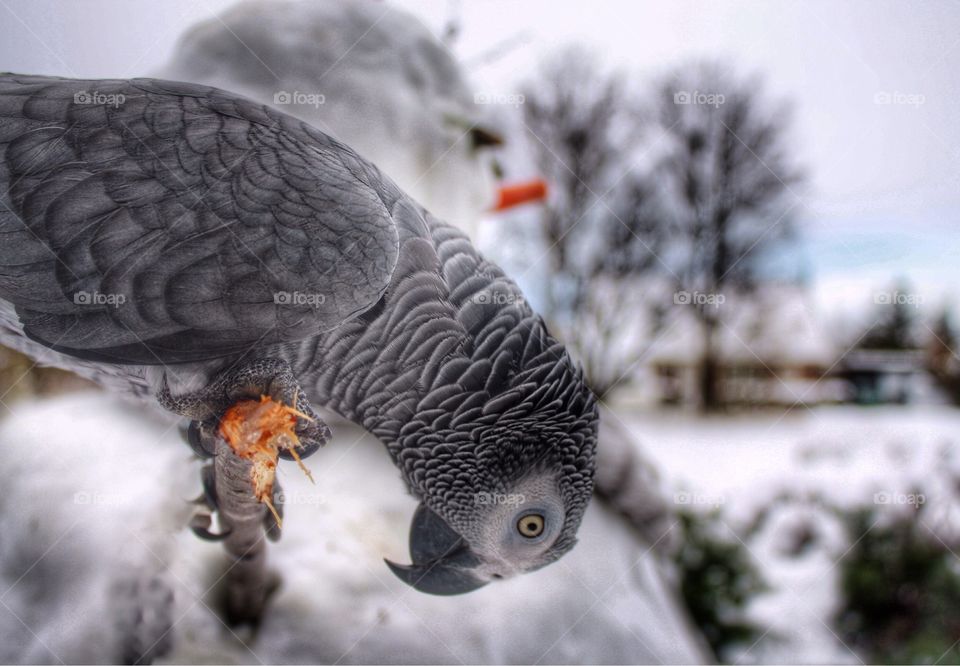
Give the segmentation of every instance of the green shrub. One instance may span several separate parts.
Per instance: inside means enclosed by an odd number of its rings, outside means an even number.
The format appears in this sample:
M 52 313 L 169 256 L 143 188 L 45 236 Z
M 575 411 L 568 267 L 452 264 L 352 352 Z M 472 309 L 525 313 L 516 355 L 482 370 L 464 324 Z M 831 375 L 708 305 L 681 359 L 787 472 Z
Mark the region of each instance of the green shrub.
M 717 526 L 721 524 L 717 513 L 701 514 L 690 511 L 681 511 L 678 515 L 682 532 L 681 546 L 673 557 L 679 571 L 681 595 L 694 623 L 702 632 L 718 660 L 725 661 L 729 658 L 731 648 L 754 642 L 764 631 L 744 618 L 744 609 L 751 597 L 767 589 L 745 547 L 734 536 L 723 536 Z
M 916 510 L 874 525 L 880 516 L 872 506 L 846 515 L 846 527 L 851 543 L 856 543 L 841 561 L 840 589 L 842 605 L 835 619 L 841 637 L 852 648 L 858 649 L 872 663 L 960 663 L 960 562 L 954 552 L 960 552 L 957 544 L 949 545 L 939 540 L 924 524 L 924 504 Z

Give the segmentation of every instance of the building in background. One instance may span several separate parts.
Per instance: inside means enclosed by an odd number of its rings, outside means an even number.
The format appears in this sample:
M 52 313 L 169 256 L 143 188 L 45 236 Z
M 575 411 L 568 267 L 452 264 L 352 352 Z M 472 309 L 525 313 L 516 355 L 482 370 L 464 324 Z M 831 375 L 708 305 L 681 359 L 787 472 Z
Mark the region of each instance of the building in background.
M 812 405 L 842 402 L 851 397 L 846 381 L 834 375 L 832 369 L 843 350 L 833 341 L 815 310 L 804 287 L 795 285 L 768 285 L 751 295 L 725 296 L 722 303 L 713 306 L 725 311 L 717 336 L 720 392 L 727 406 L 775 406 Z M 625 390 L 625 400 L 653 407 L 660 405 L 698 407 L 699 395 L 698 370 L 703 358 L 703 345 L 692 303 L 683 303 L 684 297 L 679 297 L 669 309 L 637 368 L 630 387 Z

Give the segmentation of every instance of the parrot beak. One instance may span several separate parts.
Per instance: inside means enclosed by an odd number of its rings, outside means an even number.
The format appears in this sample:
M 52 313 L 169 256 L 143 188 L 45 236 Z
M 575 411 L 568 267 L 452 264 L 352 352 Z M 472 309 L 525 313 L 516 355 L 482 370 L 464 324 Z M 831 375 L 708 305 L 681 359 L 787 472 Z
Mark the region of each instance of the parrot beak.
M 480 560 L 471 550 L 463 538 L 453 530 L 435 513 L 421 503 L 412 518 L 410 537 L 411 565 L 403 565 L 384 560 L 392 572 L 405 583 L 424 593 L 439 595 L 452 595 L 466 593 L 482 587 L 487 582 L 476 577 L 471 570 L 479 564 Z

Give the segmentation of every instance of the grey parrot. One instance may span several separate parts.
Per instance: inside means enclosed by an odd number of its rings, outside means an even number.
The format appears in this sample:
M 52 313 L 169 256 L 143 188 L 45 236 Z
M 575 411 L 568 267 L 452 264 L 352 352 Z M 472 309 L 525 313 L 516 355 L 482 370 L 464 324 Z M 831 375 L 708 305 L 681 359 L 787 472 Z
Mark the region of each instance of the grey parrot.
M 191 421 L 195 447 L 209 451 L 210 435 L 237 399 L 267 395 L 296 409 L 300 457 L 314 452 L 329 438 L 329 430 L 310 405 L 323 406 L 362 426 L 381 439 L 410 491 L 420 502 L 410 529 L 411 565 L 387 563 L 397 576 L 423 593 L 452 594 L 474 590 L 490 581 L 541 568 L 570 550 L 592 491 L 597 432 L 597 405 L 578 368 L 501 270 L 478 254 L 464 234 L 432 216 L 353 150 L 297 119 L 225 91 L 205 86 L 152 79 L 88 80 L 2 74 L 0 89 L 0 342 L 47 364 L 65 367 L 110 388 L 147 399 Z

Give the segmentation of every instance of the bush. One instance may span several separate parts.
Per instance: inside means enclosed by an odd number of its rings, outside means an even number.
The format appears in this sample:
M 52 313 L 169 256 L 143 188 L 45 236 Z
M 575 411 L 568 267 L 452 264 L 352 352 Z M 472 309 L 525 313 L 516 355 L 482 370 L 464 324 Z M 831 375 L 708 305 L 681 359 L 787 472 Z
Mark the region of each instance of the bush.
M 959 552 L 957 545 L 942 543 L 923 523 L 924 504 L 916 510 L 873 526 L 879 518 L 876 508 L 861 509 L 846 516 L 846 528 L 853 547 L 841 563 L 840 589 L 842 605 L 834 620 L 843 640 L 875 663 L 960 663 L 960 562 L 954 552 Z
M 681 546 L 673 558 L 679 570 L 681 595 L 693 621 L 703 634 L 718 660 L 726 662 L 732 647 L 754 642 L 763 633 L 762 629 L 745 619 L 744 609 L 751 597 L 767 589 L 745 547 L 735 538 L 722 536 L 717 529 L 719 522 L 717 513 L 702 515 L 689 511 L 681 511 L 678 515 L 682 532 Z

